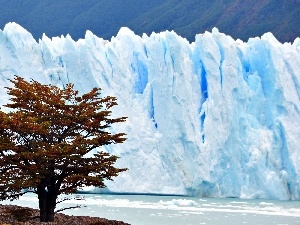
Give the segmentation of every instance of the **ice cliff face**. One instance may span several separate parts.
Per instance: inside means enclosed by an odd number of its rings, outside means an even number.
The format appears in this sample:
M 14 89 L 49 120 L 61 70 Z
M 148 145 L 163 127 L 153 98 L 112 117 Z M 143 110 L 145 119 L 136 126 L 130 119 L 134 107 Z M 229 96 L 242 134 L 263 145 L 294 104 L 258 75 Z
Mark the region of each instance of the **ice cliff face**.
M 128 167 L 129 171 L 125 172 L 113 182 L 107 182 L 109 191 L 132 193 L 184 194 L 204 196 L 256 198 L 300 199 L 299 175 L 300 171 L 300 38 L 296 39 L 294 43 L 281 44 L 269 33 L 244 43 L 218 32 L 217 29 L 196 36 L 196 41 L 191 44 L 173 32 L 165 32 L 141 37 L 137 36 L 127 28 L 122 28 L 117 36 L 108 41 L 98 38 L 88 31 L 84 39 L 74 42 L 70 36 L 50 39 L 45 36 L 37 43 L 27 31 L 15 23 L 8 23 L 0 34 L 0 81 L 2 87 L 9 85 L 8 78 L 12 78 L 14 74 L 30 79 L 62 86 L 71 81 L 80 92 L 86 92 L 96 86 L 102 87 L 104 95 L 117 96 L 119 105 L 113 109 L 114 116 L 128 116 L 128 121 L 111 128 L 118 132 L 126 132 L 128 139 L 124 144 L 108 146 L 106 150 L 121 157 L 117 166 Z M 7 101 L 6 90 L 1 88 L 0 99 L 1 105 Z

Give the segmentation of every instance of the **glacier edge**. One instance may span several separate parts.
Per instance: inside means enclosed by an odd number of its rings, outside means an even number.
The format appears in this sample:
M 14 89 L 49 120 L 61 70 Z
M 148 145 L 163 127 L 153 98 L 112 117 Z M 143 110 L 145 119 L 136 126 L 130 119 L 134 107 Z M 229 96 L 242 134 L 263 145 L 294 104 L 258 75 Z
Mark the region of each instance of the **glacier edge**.
M 107 182 L 108 190 L 112 192 L 125 193 L 145 193 L 191 195 L 215 197 L 268 198 L 271 199 L 300 199 L 299 179 L 300 167 L 300 146 L 300 37 L 292 43 L 279 43 L 271 33 L 264 34 L 261 38 L 252 38 L 246 43 L 221 33 L 216 29 L 196 36 L 195 42 L 191 43 L 173 32 L 154 33 L 150 35 L 137 36 L 129 28 L 122 28 L 117 36 L 108 41 L 97 37 L 87 30 L 85 38 L 75 42 L 69 35 L 49 38 L 44 35 L 37 44 L 30 33 L 16 23 L 8 23 L 0 34 L 0 81 L 2 86 L 7 86 L 14 74 L 41 82 L 54 84 L 62 87 L 71 81 L 80 92 L 86 92 L 96 86 L 101 87 L 104 95 L 112 95 L 118 98 L 118 106 L 113 109 L 114 116 L 128 116 L 128 121 L 111 129 L 127 133 L 128 140 L 124 144 L 106 147 L 106 151 L 119 156 L 118 166 L 130 168 L 111 182 Z M 4 105 L 8 100 L 3 87 L 0 91 L 0 102 Z M 96 188 L 87 190 L 94 192 L 102 191 Z

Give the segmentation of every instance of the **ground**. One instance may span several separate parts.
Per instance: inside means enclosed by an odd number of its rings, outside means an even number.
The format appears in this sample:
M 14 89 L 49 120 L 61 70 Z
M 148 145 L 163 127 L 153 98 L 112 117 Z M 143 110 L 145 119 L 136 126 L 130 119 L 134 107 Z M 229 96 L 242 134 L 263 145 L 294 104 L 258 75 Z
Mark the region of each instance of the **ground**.
M 48 225 L 131 225 L 121 221 L 109 220 L 102 218 L 95 217 L 79 216 L 68 216 L 61 213 L 56 214 L 55 218 L 55 222 L 43 223 L 39 222 L 39 218 L 33 218 L 38 215 L 39 211 L 35 209 L 13 205 L 0 205 L 0 225 L 43 225 L 41 224 Z

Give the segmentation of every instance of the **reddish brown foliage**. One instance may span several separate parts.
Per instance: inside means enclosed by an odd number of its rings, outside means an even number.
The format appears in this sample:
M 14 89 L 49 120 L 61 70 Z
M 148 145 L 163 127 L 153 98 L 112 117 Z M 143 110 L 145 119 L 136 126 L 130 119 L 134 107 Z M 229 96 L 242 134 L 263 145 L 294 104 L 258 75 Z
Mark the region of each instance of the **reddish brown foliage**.
M 107 129 L 114 123 L 124 122 L 127 118 L 110 118 L 111 114 L 110 108 L 116 104 L 116 97 L 109 97 L 100 98 L 100 89 L 94 88 L 88 93 L 81 96 L 73 89 L 73 85 L 69 84 L 63 89 L 49 85 L 43 85 L 35 81 L 28 82 L 17 76 L 12 81 L 14 88 L 8 88 L 8 93 L 11 97 L 11 102 L 4 106 L 12 109 L 7 113 L 0 110 L 0 199 L 15 199 L 27 191 L 33 191 L 38 195 L 42 221 L 53 221 L 54 213 L 58 195 L 63 194 L 75 193 L 78 189 L 84 186 L 90 186 L 105 187 L 104 180 L 113 178 L 126 169 L 118 169 L 113 166 L 118 157 L 104 152 L 98 152 L 92 157 L 86 158 L 86 154 L 101 146 L 116 143 L 121 143 L 125 140 L 124 133 L 111 134 Z

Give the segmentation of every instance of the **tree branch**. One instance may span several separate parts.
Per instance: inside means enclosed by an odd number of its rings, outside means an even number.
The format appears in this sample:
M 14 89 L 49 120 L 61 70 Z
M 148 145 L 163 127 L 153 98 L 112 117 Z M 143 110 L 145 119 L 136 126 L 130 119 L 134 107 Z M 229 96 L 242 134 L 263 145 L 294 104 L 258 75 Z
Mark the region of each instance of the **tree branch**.
M 54 212 L 56 213 L 69 209 L 75 209 L 76 208 L 87 207 L 85 206 L 78 205 L 76 206 L 63 208 L 56 211 Z

